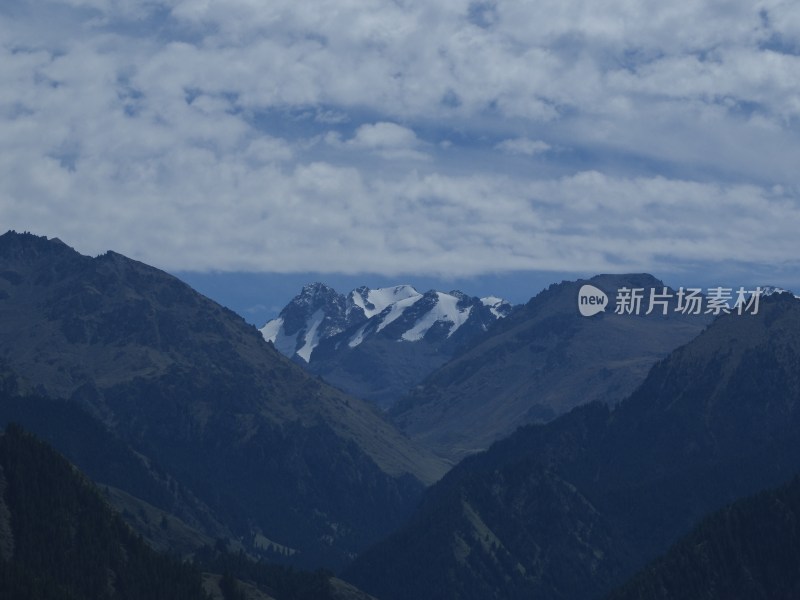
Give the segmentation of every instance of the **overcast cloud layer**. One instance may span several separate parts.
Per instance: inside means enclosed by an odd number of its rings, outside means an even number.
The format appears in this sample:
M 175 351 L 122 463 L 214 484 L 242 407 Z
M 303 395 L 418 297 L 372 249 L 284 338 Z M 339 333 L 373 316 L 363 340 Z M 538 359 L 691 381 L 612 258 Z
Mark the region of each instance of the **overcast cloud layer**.
M 166 269 L 469 275 L 507 270 L 603 271 L 713 269 L 740 262 L 754 269 L 798 270 L 800 206 L 800 2 L 788 1 L 705 0 L 694 2 L 540 0 L 536 2 L 384 0 L 218 1 L 63 0 L 2 3 L 0 14 L 0 226 L 60 237 L 84 253 L 97 254 L 110 248 Z

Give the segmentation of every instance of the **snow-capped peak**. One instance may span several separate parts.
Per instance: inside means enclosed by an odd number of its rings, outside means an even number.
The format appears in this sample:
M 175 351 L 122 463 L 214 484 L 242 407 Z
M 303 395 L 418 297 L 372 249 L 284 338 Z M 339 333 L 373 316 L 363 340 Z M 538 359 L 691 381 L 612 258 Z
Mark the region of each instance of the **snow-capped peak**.
M 485 306 L 489 308 L 493 315 L 498 318 L 503 318 L 509 314 L 512 308 L 512 305 L 503 299 L 495 296 L 488 296 L 480 299 L 481 303 Z
M 406 341 L 417 341 L 423 338 L 430 328 L 438 322 L 451 323 L 447 336 L 449 337 L 466 322 L 472 312 L 472 305 L 460 309 L 458 305 L 461 299 L 454 295 L 436 292 L 437 300 L 435 306 L 420 318 L 413 327 L 401 335 L 402 339 Z
M 308 362 L 313 351 L 321 340 L 337 334 L 344 330 L 348 325 L 345 315 L 347 306 L 347 299 L 338 293 L 331 287 L 321 283 L 312 283 L 304 286 L 299 294 L 293 298 L 281 312 L 279 317 L 268 322 L 260 330 L 265 339 L 272 342 L 279 351 L 288 356 L 296 355 Z
M 353 304 L 360 307 L 363 310 L 366 317 L 370 318 L 382 312 L 388 307 L 400 301 L 406 300 L 410 298 L 421 297 L 421 295 L 412 285 L 400 285 L 392 287 L 380 288 L 372 290 L 366 287 L 360 287 L 350 293 L 349 297 Z
M 768 286 L 761 286 L 761 294 L 764 296 L 770 296 L 776 294 L 789 294 L 794 296 L 795 298 L 800 299 L 800 296 L 796 295 L 791 291 L 780 287 L 767 285 Z
M 373 289 L 364 286 L 351 291 L 345 298 L 327 285 L 315 283 L 304 286 L 301 291 L 281 312 L 278 318 L 271 320 L 261 328 L 261 334 L 285 355 L 310 363 L 314 352 L 321 344 L 326 344 L 324 354 L 358 346 L 370 337 L 378 335 L 399 342 L 418 342 L 424 338 L 430 340 L 446 340 L 469 322 L 474 322 L 470 331 L 484 331 L 491 322 L 507 315 L 511 308 L 510 304 L 495 296 L 479 299 L 471 297 L 459 291 L 444 292 L 430 291 L 422 294 L 409 284 Z M 325 340 L 333 338 L 330 344 Z
M 382 317 L 380 325 L 376 328 L 376 333 L 382 330 L 402 316 L 407 309 L 423 298 L 422 294 L 417 293 L 403 297 L 401 295 L 399 299 L 386 305 L 386 307 L 378 315 Z

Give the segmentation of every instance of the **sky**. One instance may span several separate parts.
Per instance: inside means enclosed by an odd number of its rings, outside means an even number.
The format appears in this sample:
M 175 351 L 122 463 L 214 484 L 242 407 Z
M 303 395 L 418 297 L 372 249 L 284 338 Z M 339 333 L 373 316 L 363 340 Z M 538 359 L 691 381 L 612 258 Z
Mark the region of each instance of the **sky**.
M 280 0 L 24 0 L 0 3 L 0 227 L 59 238 L 86 255 L 113 250 L 176 274 L 243 312 L 261 306 L 256 321 L 281 304 L 277 291 L 309 276 L 340 283 L 423 282 L 444 289 L 472 284 L 476 296 L 493 284 L 519 302 L 539 291 L 544 281 L 604 272 L 651 272 L 673 285 L 770 284 L 800 289 L 800 3 L 793 0 L 661 2 L 646 0 L 553 1 Z

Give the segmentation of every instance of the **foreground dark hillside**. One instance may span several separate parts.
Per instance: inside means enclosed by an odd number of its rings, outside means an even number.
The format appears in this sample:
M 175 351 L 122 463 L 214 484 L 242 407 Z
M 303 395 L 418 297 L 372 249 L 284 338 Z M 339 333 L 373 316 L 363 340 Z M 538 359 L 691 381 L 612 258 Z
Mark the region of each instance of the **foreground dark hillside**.
M 787 600 L 800 597 L 800 479 L 795 478 L 788 484 L 736 502 L 706 518 L 662 557 L 650 564 L 620 589 L 608 596 L 606 600 L 682 600 L 687 598 L 707 600 Z
M 201 584 L 200 574 L 192 568 L 154 552 L 124 524 L 120 518 L 112 513 L 94 486 L 72 468 L 70 464 L 51 449 L 16 427 L 11 425 L 0 437 L 0 597 L 9 599 L 36 598 L 51 600 L 139 599 L 144 600 L 204 600 L 206 596 Z
M 82 256 L 58 240 L 11 232 L 0 236 L 0 352 L 10 368 L 44 398 L 63 398 L 82 409 L 122 449 L 126 448 L 141 461 L 129 480 L 117 473 L 113 486 L 135 495 L 147 487 L 148 502 L 172 511 L 213 537 L 225 530 L 254 552 L 277 547 L 282 556 L 303 564 L 336 566 L 382 534 L 399 525 L 417 501 L 425 482 L 435 481 L 447 465 L 412 444 L 369 405 L 324 385 L 282 356 L 240 317 L 197 293 L 166 273 L 111 252 L 95 258 Z M 85 445 L 81 451 L 93 473 L 116 471 L 103 463 L 104 452 L 89 458 Z M 55 413 L 40 426 L 49 428 L 54 442 L 65 437 Z M 136 479 L 146 471 L 159 480 L 153 486 Z
M 383 599 L 548 598 L 599 598 L 665 550 L 707 513 L 741 497 L 783 482 L 800 470 L 800 302 L 787 294 L 764 300 L 759 315 L 725 316 L 714 322 L 704 333 L 657 364 L 637 391 L 614 411 L 598 403 L 579 408 L 547 425 L 525 427 L 485 452 L 464 460 L 427 493 L 410 524 L 360 557 L 348 572 L 354 583 Z
M 104 493 L 51 448 L 13 423 L 0 436 L 0 598 L 11 600 L 24 599 L 57 600 L 136 599 L 207 600 L 208 596 L 231 600 L 369 600 L 369 596 L 322 571 L 306 572 L 253 560 L 241 552 L 231 553 L 220 539 L 213 547 L 202 547 L 190 563 L 184 563 L 171 556 L 156 553 L 113 512 Z M 0 400 L 5 401 L 5 392 L 0 391 Z

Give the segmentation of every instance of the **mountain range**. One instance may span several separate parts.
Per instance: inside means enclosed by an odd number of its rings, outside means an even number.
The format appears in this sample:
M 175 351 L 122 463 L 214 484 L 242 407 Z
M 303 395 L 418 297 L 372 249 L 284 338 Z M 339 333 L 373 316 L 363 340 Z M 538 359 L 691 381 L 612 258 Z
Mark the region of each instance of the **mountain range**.
M 31 390 L 55 407 L 42 413 L 11 403 L 0 404 L 0 420 L 20 419 L 57 433 L 70 460 L 116 478 L 113 486 L 168 513 L 176 513 L 187 525 L 205 535 L 231 537 L 252 553 L 267 549 L 301 564 L 338 566 L 349 560 L 355 552 L 401 523 L 417 501 L 425 484 L 438 479 L 449 466 L 403 436 L 370 404 L 329 387 L 278 353 L 253 326 L 164 272 L 112 252 L 93 258 L 81 255 L 58 240 L 11 232 L 0 236 L 0 355 L 15 387 Z M 111 439 L 109 455 L 136 468 L 118 474 L 88 442 Z M 56 422 L 67 410 L 80 429 L 66 431 Z
M 545 425 L 528 425 L 484 452 L 464 459 L 426 493 L 415 514 L 404 527 L 359 557 L 345 574 L 356 584 L 384 600 L 400 599 L 545 598 L 575 599 L 600 598 L 667 549 L 705 515 L 741 497 L 784 482 L 800 470 L 800 302 L 787 293 L 765 298 L 758 315 L 722 315 L 697 337 L 656 363 L 636 390 L 613 409 L 598 401 L 579 407 Z
M 699 334 L 711 320 L 710 315 L 686 315 L 675 311 L 675 299 L 670 301 L 666 317 L 661 310 L 648 315 L 616 314 L 616 291 L 623 288 L 664 291 L 669 289 L 664 283 L 648 274 L 600 275 L 587 280 L 567 281 L 552 285 L 490 329 L 486 334 L 461 350 L 448 362 L 433 372 L 390 410 L 392 420 L 411 437 L 454 461 L 485 448 L 525 424 L 547 422 L 579 405 L 597 400 L 611 406 L 628 396 L 644 379 L 654 363 Z M 578 291 L 587 284 L 606 291 L 610 299 L 607 310 L 588 318 L 578 312 Z
M 104 585 L 96 567 L 124 586 L 139 568 L 124 561 L 150 553 L 101 504 L 108 503 L 152 548 L 192 560 L 215 598 L 360 598 L 440 600 L 551 598 L 792 597 L 797 481 L 740 502 L 742 497 L 782 484 L 800 472 L 800 304 L 793 295 L 769 288 L 754 314 L 683 314 L 672 300 L 653 314 L 626 314 L 615 291 L 637 288 L 675 297 L 674 291 L 647 274 L 609 275 L 551 285 L 521 308 L 442 291 L 420 294 L 410 287 L 354 290 L 347 298 L 320 284 L 310 285 L 282 312 L 271 342 L 254 326 L 164 272 L 114 253 L 85 257 L 58 240 L 11 232 L 0 236 L 0 425 L 7 429 L 0 437 L 0 591 L 23 598 L 36 585 L 45 598 L 101 597 L 95 591 L 58 585 Z M 346 357 L 370 371 L 408 369 L 390 394 L 363 399 L 328 384 L 329 374 L 348 373 Z M 147 554 L 145 571 L 175 572 L 176 597 L 197 595 L 197 573 L 176 561 Z M 38 447 L 12 421 L 39 435 L 67 458 L 74 468 Z M 78 468 L 97 484 L 90 501 L 73 490 Z M 597 311 L 585 317 L 579 309 L 582 290 L 592 288 Z M 323 571 L 305 573 L 274 564 L 335 568 L 349 584 Z M 43 568 L 74 560 L 74 579 Z M 321 377 L 313 365 L 337 365 Z M 73 549 L 77 533 L 89 555 Z M 363 389 L 380 387 L 362 378 Z
M 509 303 L 497 297 L 476 298 L 455 290 L 448 293 L 432 290 L 422 294 L 410 285 L 373 289 L 361 286 L 344 296 L 321 282 L 305 286 L 282 310 L 279 315 L 261 328 L 262 335 L 284 354 L 349 393 L 376 403 L 381 408 L 388 408 L 426 375 L 444 363 L 457 351 L 485 332 L 494 322 L 508 315 L 513 309 Z

